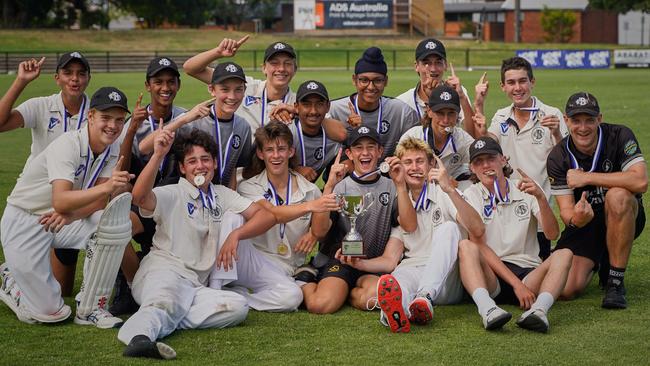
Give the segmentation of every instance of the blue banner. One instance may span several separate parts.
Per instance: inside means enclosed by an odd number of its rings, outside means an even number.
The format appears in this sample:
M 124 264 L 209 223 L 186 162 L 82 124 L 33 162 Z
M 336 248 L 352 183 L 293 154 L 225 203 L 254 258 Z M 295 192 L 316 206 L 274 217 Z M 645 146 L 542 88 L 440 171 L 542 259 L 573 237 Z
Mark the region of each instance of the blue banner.
M 534 68 L 561 69 L 585 69 L 610 68 L 610 54 L 609 50 L 517 50 L 515 54 L 528 60 Z
M 321 16 L 321 22 L 317 22 L 316 26 L 320 29 L 347 29 L 360 28 L 389 29 L 393 28 L 393 0 L 340 0 L 317 0 L 316 5 L 316 14 Z

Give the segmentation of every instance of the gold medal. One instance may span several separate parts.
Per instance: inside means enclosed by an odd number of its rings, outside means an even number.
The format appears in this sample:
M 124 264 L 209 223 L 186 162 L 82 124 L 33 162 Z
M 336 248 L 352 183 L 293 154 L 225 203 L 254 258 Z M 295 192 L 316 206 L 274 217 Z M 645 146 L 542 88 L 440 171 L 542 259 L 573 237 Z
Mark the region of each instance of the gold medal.
M 286 244 L 281 242 L 277 247 L 277 253 L 282 256 L 284 256 L 287 254 L 288 254 L 289 249 L 287 245 Z

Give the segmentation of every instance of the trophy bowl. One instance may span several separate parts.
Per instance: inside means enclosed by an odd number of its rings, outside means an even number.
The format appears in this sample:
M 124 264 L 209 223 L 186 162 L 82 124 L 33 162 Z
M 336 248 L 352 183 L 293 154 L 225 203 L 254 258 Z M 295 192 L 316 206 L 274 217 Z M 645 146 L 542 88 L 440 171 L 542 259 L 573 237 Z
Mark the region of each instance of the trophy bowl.
M 366 257 L 362 236 L 356 229 L 356 220 L 360 217 L 364 215 L 373 204 L 375 199 L 373 193 L 369 192 L 364 195 L 340 195 L 339 200 L 341 207 L 340 212 L 350 221 L 350 229 L 343 239 L 341 246 L 341 254 L 345 256 L 360 257 Z

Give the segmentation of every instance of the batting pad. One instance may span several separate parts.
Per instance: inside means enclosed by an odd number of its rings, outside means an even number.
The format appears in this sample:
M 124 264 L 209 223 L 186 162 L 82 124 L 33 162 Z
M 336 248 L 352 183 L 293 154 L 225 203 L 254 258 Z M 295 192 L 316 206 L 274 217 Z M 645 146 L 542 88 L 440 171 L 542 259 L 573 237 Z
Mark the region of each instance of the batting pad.
M 96 232 L 89 241 L 86 250 L 86 256 L 84 264 L 84 277 L 78 299 L 77 314 L 82 317 L 89 315 L 92 311 L 98 308 L 106 309 L 121 262 L 126 245 L 131 241 L 131 222 L 129 217 L 132 197 L 130 193 L 125 192 L 111 200 L 103 211 Z

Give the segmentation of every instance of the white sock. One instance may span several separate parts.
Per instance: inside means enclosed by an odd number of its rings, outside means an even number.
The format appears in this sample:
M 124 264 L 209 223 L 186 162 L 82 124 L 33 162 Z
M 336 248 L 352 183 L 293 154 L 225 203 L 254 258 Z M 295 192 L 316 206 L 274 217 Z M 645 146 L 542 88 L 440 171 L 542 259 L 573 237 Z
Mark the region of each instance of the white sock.
M 541 309 L 547 314 L 554 302 L 554 299 L 550 292 L 541 292 L 537 297 L 536 301 L 532 304 L 531 309 Z
M 471 295 L 473 300 L 476 304 L 478 308 L 478 311 L 481 316 L 485 316 L 490 309 L 496 306 L 496 304 L 493 299 L 489 295 L 487 289 L 483 288 L 477 288 Z

